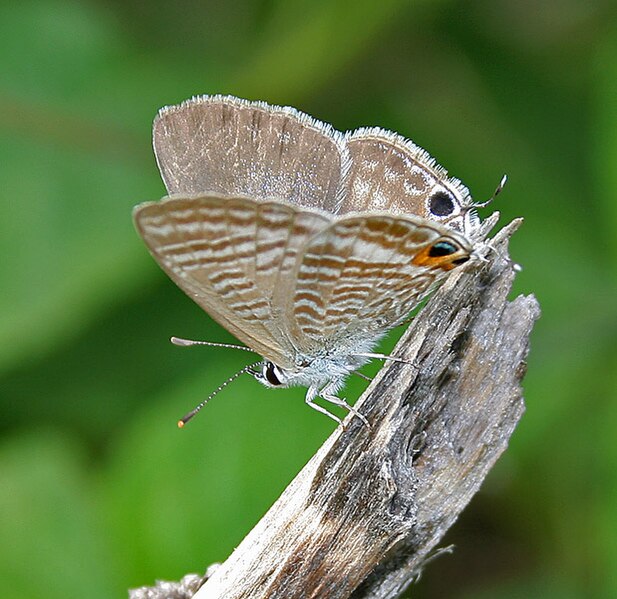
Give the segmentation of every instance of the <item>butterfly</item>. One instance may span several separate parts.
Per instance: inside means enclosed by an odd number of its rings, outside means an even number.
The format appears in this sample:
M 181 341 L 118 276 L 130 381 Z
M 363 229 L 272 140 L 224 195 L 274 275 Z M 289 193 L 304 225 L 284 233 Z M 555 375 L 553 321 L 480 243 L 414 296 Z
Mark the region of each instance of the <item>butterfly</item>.
M 319 398 L 364 417 L 337 395 L 348 375 L 375 357 L 385 357 L 371 352 L 386 332 L 404 321 L 419 302 L 453 271 L 475 256 L 482 245 L 481 228 L 469 191 L 459 180 L 452 178 L 425 151 L 400 135 L 378 128 L 362 128 L 345 134 L 295 109 L 248 101 L 229 96 L 201 96 L 160 110 L 153 124 L 153 143 L 157 162 L 169 195 L 160 201 L 143 203 L 134 209 L 136 227 L 155 260 L 176 284 L 222 326 L 264 359 L 244 369 L 267 387 L 307 386 L 306 403 L 340 423 L 340 419 L 315 401 Z M 178 344 L 201 343 L 177 340 Z

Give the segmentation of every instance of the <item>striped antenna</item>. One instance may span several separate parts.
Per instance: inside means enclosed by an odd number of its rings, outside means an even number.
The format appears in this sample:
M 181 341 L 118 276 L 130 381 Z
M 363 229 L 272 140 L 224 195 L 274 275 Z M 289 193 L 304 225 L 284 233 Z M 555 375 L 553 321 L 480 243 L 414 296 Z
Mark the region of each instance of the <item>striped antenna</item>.
M 197 345 L 202 345 L 214 347 L 219 347 L 243 350 L 255 353 L 254 351 L 247 347 L 233 344 L 220 343 L 204 341 L 192 340 L 172 336 L 170 339 L 171 343 L 177 346 L 183 347 L 187 347 Z
M 242 374 L 249 372 L 261 363 L 261 361 L 246 366 L 231 376 L 224 382 L 204 400 L 194 408 L 178 421 L 177 425 L 179 428 L 183 428 L 209 401 L 230 383 L 240 376 Z M 239 346 L 241 349 L 245 349 Z
M 480 203 L 475 203 L 471 205 L 471 208 L 480 208 L 485 207 L 491 203 L 498 196 L 505 186 L 507 182 L 507 175 L 504 174 L 498 186 L 490 198 L 484 202 Z

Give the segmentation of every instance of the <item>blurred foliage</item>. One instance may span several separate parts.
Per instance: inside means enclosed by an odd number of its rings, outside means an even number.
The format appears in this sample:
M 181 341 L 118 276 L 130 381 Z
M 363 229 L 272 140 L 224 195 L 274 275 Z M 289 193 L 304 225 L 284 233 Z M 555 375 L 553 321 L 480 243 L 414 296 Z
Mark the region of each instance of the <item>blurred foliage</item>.
M 167 344 L 169 335 L 232 341 L 161 273 L 132 229 L 131 206 L 164 195 L 150 147 L 150 123 L 157 109 L 199 93 L 223 93 L 293 105 L 342 130 L 377 124 L 412 138 L 469 185 L 479 200 L 488 197 L 505 171 L 510 182 L 496 204 L 506 220 L 522 214 L 527 221 L 512 242 L 512 256 L 523 265 L 516 292 L 537 294 L 544 312 L 534 334 L 525 389 L 528 408 L 510 447 L 446 541 L 458 545 L 454 555 L 433 562 L 411 594 L 416 598 L 617 597 L 617 309 L 617 9 L 611 0 L 484 1 L 320 0 L 151 1 L 6 0 L 0 3 L 0 348 L 0 588 L 7 599 L 125 596 L 126 588 L 178 577 L 225 558 L 332 430 L 332 422 L 304 407 L 302 390 L 268 392 L 253 381 L 238 379 L 183 432 L 175 430 L 175 420 L 246 361 L 232 351 L 182 350 Z M 354 381 L 345 395 L 356 398 L 363 386 Z

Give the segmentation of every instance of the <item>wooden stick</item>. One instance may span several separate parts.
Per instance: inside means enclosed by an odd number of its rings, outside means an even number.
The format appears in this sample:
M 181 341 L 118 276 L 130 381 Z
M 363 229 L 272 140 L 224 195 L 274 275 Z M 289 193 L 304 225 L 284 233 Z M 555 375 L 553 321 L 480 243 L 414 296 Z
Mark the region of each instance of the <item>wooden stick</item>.
M 353 414 L 345 420 L 345 429 L 339 426 L 230 557 L 219 566 L 195 595 L 195 599 L 301 598 L 342 599 L 382 599 L 398 597 L 413 581 L 441 539 L 477 491 L 488 472 L 503 451 L 524 409 L 520 383 L 525 373 L 529 334 L 539 314 L 539 308 L 534 296 L 519 297 L 510 302 L 507 298 L 516 272 L 507 260 L 507 242 L 521 221 L 514 221 L 493 239 L 488 263 L 473 265 L 452 277 L 438 290 L 401 339 L 392 355 L 417 364 L 387 363 L 355 406 L 371 423 L 370 430 Z M 158 596 L 137 594 L 131 594 L 132 599 Z M 168 594 L 164 597 L 190 597 Z

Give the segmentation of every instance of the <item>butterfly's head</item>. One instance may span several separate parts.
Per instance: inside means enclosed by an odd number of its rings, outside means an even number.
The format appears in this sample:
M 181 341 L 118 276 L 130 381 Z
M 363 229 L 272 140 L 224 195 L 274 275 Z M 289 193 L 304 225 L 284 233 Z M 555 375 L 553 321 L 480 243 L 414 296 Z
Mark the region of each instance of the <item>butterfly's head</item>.
M 289 384 L 289 374 L 282 368 L 270 361 L 264 360 L 257 369 L 249 371 L 253 377 L 267 387 L 287 387 Z
M 304 386 L 309 387 L 314 386 L 320 388 L 335 381 L 342 381 L 351 373 L 369 360 L 362 355 L 351 354 L 347 351 L 331 352 L 325 350 L 314 356 L 298 358 L 296 366 L 291 368 L 284 368 L 266 359 L 255 368 L 249 371 L 252 376 L 264 385 L 271 388 L 283 388 L 295 386 Z

